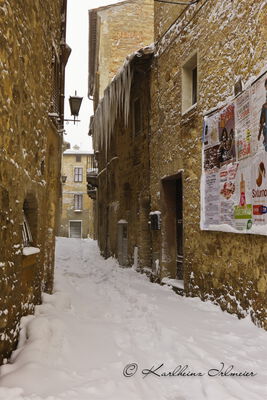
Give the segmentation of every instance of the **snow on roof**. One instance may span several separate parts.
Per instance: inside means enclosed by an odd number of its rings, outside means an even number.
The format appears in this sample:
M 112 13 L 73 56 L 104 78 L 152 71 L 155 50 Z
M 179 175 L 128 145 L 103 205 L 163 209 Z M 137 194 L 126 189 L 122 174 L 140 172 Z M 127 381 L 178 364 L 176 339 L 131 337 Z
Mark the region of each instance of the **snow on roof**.
M 90 155 L 95 153 L 92 151 L 87 150 L 83 150 L 67 149 L 69 150 L 65 150 L 63 154 L 66 155 L 88 155 L 86 154 Z

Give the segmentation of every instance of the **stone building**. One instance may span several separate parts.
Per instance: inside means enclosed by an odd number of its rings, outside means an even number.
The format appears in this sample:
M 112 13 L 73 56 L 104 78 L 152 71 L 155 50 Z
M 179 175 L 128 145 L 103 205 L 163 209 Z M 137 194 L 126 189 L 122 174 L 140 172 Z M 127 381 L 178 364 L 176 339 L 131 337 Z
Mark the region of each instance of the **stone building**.
M 157 270 L 161 279 L 178 278 L 178 286 L 184 286 L 185 294 L 211 300 L 223 309 L 242 317 L 249 313 L 255 323 L 266 328 L 266 290 L 267 286 L 266 265 L 267 249 L 265 237 L 256 233 L 266 233 L 266 229 L 258 224 L 264 224 L 264 215 L 259 219 L 256 214 L 264 214 L 264 199 L 256 203 L 251 197 L 265 193 L 264 162 L 255 161 L 259 177 L 256 184 L 264 189 L 253 192 L 252 166 L 256 156 L 265 159 L 264 150 L 258 137 L 261 106 L 265 101 L 264 84 L 265 77 L 260 77 L 267 69 L 267 6 L 266 1 L 242 0 L 200 0 L 188 6 L 166 4 L 155 2 L 155 56 L 152 69 L 151 104 L 150 175 L 151 210 L 159 216 L 161 227 L 152 231 L 152 247 L 153 273 Z M 233 141 L 235 125 L 236 151 Z M 203 120 L 206 126 L 203 132 Z
M 1 118 L 0 131 L 0 290 L 0 363 L 7 357 L 15 346 L 18 338 L 20 318 L 24 315 L 32 313 L 36 304 L 41 302 L 41 291 L 51 292 L 53 284 L 54 252 L 55 235 L 58 225 L 58 213 L 61 190 L 60 178 L 64 90 L 64 70 L 70 51 L 65 42 L 66 24 L 66 0 L 47 0 L 43 6 L 39 1 L 30 0 L 26 2 L 5 0 L 0 2 L 0 63 L 1 67 L 0 92 L 0 112 Z
M 150 202 L 149 193 L 149 170 L 148 141 L 150 130 L 149 118 L 150 98 L 149 94 L 150 88 L 150 69 L 153 52 L 153 47 L 146 47 L 132 54 L 104 92 L 104 96 L 95 113 L 94 119 L 91 127 L 94 141 L 94 149 L 97 155 L 98 169 L 97 183 L 94 178 L 88 175 L 88 183 L 97 186 L 98 232 L 98 241 L 101 253 L 106 257 L 115 256 L 119 261 L 120 265 L 129 265 L 150 266 L 150 249 L 151 245 L 149 223 Z
M 140 60 L 139 64 L 133 52 L 137 52 L 141 48 L 151 44 L 154 40 L 154 0 L 131 0 L 95 9 L 89 11 L 89 85 L 88 94 L 93 98 L 95 114 L 99 115 L 91 125 L 90 132 L 93 137 L 93 144 L 98 164 L 98 177 L 93 173 L 88 173 L 89 196 L 96 199 L 95 230 L 102 254 L 106 256 L 113 255 L 119 256 L 121 264 L 128 264 L 132 262 L 135 247 L 141 248 L 141 240 L 148 241 L 147 235 L 148 227 L 147 214 L 149 206 L 148 190 L 149 186 L 148 175 L 148 134 L 149 130 L 148 115 L 149 89 L 144 77 L 148 79 L 151 59 L 151 49 L 147 50 L 147 55 L 142 51 L 138 53 Z M 110 103 L 110 90 L 116 86 L 120 90 L 124 91 L 125 83 L 108 86 L 115 75 L 118 83 L 122 79 L 126 79 L 127 103 L 130 110 L 125 109 L 127 116 L 129 110 L 129 121 L 116 109 L 117 121 L 113 120 L 114 110 L 110 110 L 109 119 L 106 112 L 103 117 L 103 106 L 113 107 Z M 143 108 L 143 113 L 135 123 L 139 124 L 138 133 L 134 133 L 133 122 L 133 116 L 139 114 L 141 103 Z M 105 118 L 104 124 L 111 122 L 109 134 L 98 133 Z M 147 252 L 142 250 L 139 254 L 141 264 L 150 262 Z M 124 108 L 124 103 L 119 94 L 113 98 L 116 107 L 120 104 Z M 110 136 L 109 143 L 99 139 L 98 135 Z M 131 71 L 134 75 L 132 79 L 126 74 Z M 138 80 L 143 83 L 143 88 L 138 87 Z M 127 60 L 125 63 L 125 57 L 130 54 Z M 137 248 L 135 252 L 137 260 Z
M 89 11 L 89 87 L 88 92 L 93 98 L 95 110 L 99 101 L 103 96 L 105 89 L 116 74 L 124 62 L 126 56 L 143 47 L 151 44 L 154 40 L 154 0 L 130 0 L 94 9 Z
M 82 238 L 94 238 L 93 204 L 93 200 L 87 196 L 87 173 L 96 173 L 97 170 L 94 164 L 94 156 L 91 152 L 73 148 L 73 149 L 64 151 L 62 163 L 62 181 L 63 185 L 62 190 L 62 209 L 59 236 Z

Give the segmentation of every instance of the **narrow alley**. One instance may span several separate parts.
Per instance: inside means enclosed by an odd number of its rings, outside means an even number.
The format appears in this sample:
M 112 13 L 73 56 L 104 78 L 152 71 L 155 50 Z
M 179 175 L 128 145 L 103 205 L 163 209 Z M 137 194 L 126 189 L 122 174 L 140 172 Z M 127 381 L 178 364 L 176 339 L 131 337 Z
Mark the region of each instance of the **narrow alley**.
M 151 283 L 144 274 L 139 274 L 132 268 L 120 268 L 116 260 L 111 258 L 104 260 L 100 255 L 95 241 L 63 238 L 58 238 L 56 248 L 55 290 L 53 295 L 43 294 L 43 304 L 36 307 L 34 316 L 23 317 L 18 349 L 12 353 L 11 363 L 1 366 L 0 400 L 125 400 L 262 400 L 266 397 L 267 363 L 266 332 L 254 326 L 249 317 L 240 320 L 208 302 L 204 303 L 198 298 L 189 298 L 178 296 L 168 287 Z

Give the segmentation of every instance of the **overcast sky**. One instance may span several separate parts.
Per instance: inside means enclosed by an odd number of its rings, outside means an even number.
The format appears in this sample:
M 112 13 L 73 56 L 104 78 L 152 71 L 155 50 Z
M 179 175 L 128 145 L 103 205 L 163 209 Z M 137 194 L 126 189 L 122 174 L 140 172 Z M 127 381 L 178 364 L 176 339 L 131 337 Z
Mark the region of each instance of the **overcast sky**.
M 74 95 L 76 89 L 78 95 L 84 98 L 83 99 L 79 115 L 80 123 L 76 124 L 65 122 L 65 129 L 67 133 L 64 138 L 66 141 L 70 142 L 72 146 L 78 144 L 82 150 L 92 150 L 91 140 L 88 135 L 89 117 L 92 113 L 92 102 L 87 98 L 88 76 L 88 9 L 95 8 L 114 3 L 119 2 L 118 0 L 68 0 L 67 21 L 67 44 L 71 47 L 72 51 L 67 64 L 65 82 L 65 118 L 69 119 L 74 117 L 70 117 L 69 100 L 69 96 Z

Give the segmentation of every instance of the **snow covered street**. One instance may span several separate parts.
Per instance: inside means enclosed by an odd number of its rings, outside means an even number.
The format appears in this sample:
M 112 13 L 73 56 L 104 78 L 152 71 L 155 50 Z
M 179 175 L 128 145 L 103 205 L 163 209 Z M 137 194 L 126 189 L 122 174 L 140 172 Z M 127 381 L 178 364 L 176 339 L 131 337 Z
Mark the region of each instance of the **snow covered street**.
M 23 318 L 20 342 L 12 357 L 12 363 L 2 366 L 0 370 L 0 400 L 7 400 L 174 400 L 263 400 L 267 398 L 267 333 L 253 325 L 249 318 L 240 320 L 209 303 L 203 303 L 197 298 L 187 298 L 176 295 L 170 288 L 151 283 L 147 278 L 131 269 L 120 268 L 114 259 L 105 260 L 100 257 L 96 242 L 88 240 L 57 238 L 55 289 L 53 295 L 43 294 L 43 304 L 37 307 L 35 315 Z M 231 374 L 240 374 L 243 376 L 231 376 Z

